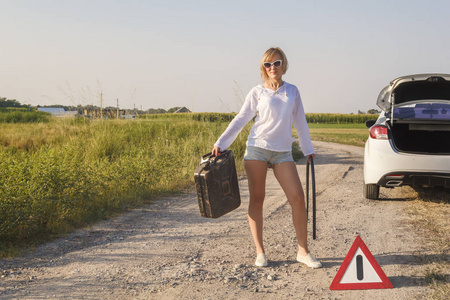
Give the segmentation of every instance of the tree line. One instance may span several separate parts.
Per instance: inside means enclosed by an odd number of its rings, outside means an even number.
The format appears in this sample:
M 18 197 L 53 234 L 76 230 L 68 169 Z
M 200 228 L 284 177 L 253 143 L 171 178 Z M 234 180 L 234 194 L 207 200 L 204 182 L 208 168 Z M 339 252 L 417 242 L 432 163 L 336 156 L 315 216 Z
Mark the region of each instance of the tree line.
M 67 111 L 77 111 L 81 114 L 86 110 L 98 110 L 102 109 L 99 106 L 91 105 L 76 105 L 78 106 L 62 105 L 57 104 L 55 105 L 37 105 L 36 107 L 26 104 L 22 104 L 15 99 L 8 99 L 4 97 L 0 97 L 0 108 L 26 108 L 30 109 L 42 107 L 53 108 L 62 108 Z M 155 109 L 151 108 L 146 110 L 132 109 L 126 109 L 127 112 L 134 114 L 158 114 L 173 113 L 182 107 L 174 107 L 167 110 L 160 108 Z M 107 110 L 113 111 L 117 110 L 117 107 L 108 106 L 103 108 L 103 110 L 109 111 Z
M 46 105 L 44 106 L 38 105 L 35 107 L 63 108 L 67 111 L 77 111 L 81 114 L 83 114 L 84 110 L 100 110 L 101 108 L 97 106 L 93 105 L 80 105 L 76 106 L 56 105 Z M 155 109 L 151 108 L 146 110 L 132 109 L 127 109 L 126 112 L 133 114 L 158 114 L 173 113 L 182 107 L 174 107 L 167 110 L 160 108 Z M 30 105 L 25 104 L 25 105 L 14 99 L 8 99 L 0 96 L 0 108 L 12 107 L 19 108 L 26 108 L 31 109 L 34 108 Z M 377 114 L 381 112 L 375 109 L 370 109 L 366 112 L 368 113 L 358 110 L 358 114 Z M 118 108 L 109 106 L 102 109 L 108 111 L 114 111 Z
M 9 99 L 2 97 L 0 97 L 0 107 L 3 108 L 9 107 L 18 108 L 29 108 L 32 106 L 28 105 L 23 105 L 18 101 L 14 99 Z

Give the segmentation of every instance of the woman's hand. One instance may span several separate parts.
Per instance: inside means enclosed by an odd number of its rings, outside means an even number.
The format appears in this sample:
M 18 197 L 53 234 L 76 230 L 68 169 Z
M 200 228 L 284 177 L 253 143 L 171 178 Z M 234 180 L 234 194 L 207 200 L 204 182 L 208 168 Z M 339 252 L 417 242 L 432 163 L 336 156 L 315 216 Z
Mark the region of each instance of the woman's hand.
M 311 161 L 310 158 L 312 158 L 314 160 L 316 156 L 314 152 L 313 154 L 308 155 L 307 158 L 308 163 L 312 162 Z
M 211 152 L 213 157 L 214 156 L 218 156 L 221 151 L 221 150 L 218 146 L 214 146 L 213 150 Z

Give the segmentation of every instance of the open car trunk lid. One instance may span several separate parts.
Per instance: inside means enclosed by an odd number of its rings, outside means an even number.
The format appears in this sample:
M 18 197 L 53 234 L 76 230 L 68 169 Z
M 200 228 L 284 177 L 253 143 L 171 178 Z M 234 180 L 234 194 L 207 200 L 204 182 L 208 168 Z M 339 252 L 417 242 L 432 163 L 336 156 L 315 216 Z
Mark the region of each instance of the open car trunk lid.
M 449 103 L 450 105 L 450 74 L 419 74 L 415 75 L 412 75 L 400 77 L 391 81 L 390 85 L 386 86 L 380 93 L 377 100 L 377 104 L 383 111 L 387 113 L 391 112 L 393 108 L 398 106 L 419 101 L 429 100 L 434 102 Z
M 386 123 L 390 130 L 390 138 L 392 139 L 393 145 L 398 151 L 425 154 L 442 154 L 446 155 L 450 154 L 450 74 L 420 74 L 401 77 L 392 81 L 391 84 L 383 89 L 378 98 L 377 105 L 385 111 Z

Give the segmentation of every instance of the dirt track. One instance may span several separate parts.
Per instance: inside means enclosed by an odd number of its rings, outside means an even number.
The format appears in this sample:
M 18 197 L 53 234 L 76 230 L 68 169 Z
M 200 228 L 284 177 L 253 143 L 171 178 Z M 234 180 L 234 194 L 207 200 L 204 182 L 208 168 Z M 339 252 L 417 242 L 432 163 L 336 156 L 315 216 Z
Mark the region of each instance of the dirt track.
M 409 224 L 404 209 L 408 202 L 393 200 L 394 194 L 383 194 L 390 201 L 369 201 L 362 197 L 363 171 L 363 148 L 318 142 L 313 142 L 318 155 L 316 162 L 318 238 L 309 242 L 312 253 L 323 262 L 324 268 L 313 270 L 295 262 L 296 246 L 289 206 L 273 175 L 269 172 L 266 196 L 264 234 L 267 255 L 270 263 L 268 268 L 254 268 L 254 249 L 247 223 L 246 210 L 248 199 L 246 180 L 239 181 L 243 203 L 239 209 L 221 218 L 213 220 L 200 217 L 195 193 L 180 197 L 163 199 L 150 206 L 131 211 L 114 220 L 106 221 L 43 246 L 22 258 L 0 261 L 0 299 L 254 299 L 405 299 L 422 298 L 430 292 L 424 280 L 427 257 L 432 258 L 435 253 L 421 245 L 420 230 Z M 395 288 L 383 290 L 330 291 L 329 286 L 357 235 L 360 235 L 392 283 Z M 305 159 L 297 164 L 303 183 L 305 176 Z

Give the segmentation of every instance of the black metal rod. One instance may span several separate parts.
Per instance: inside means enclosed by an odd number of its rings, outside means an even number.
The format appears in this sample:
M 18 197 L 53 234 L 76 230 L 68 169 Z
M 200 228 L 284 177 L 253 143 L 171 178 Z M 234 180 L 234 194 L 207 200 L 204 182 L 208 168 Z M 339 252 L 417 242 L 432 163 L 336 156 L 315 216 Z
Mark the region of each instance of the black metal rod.
M 313 209 L 312 207 L 313 215 L 313 238 L 315 241 L 316 237 L 316 194 L 315 177 L 314 162 L 312 157 L 310 157 L 311 163 L 311 170 L 312 188 L 312 201 Z
M 310 169 L 309 165 L 310 165 L 309 161 L 307 161 L 306 172 L 306 210 L 307 222 L 309 219 L 309 167 Z
M 311 168 L 311 178 L 312 200 L 312 207 L 313 229 L 313 239 L 316 239 L 316 195 L 315 178 L 315 174 L 313 158 L 311 156 L 308 162 L 307 160 L 306 181 L 306 211 L 307 221 L 309 221 L 309 195 L 310 191 L 309 184 L 309 179 L 310 177 L 309 174 Z

